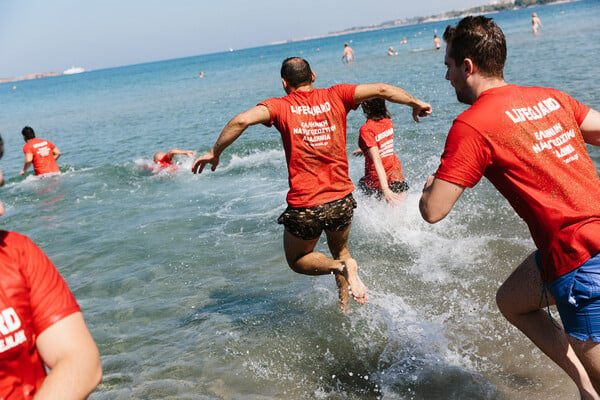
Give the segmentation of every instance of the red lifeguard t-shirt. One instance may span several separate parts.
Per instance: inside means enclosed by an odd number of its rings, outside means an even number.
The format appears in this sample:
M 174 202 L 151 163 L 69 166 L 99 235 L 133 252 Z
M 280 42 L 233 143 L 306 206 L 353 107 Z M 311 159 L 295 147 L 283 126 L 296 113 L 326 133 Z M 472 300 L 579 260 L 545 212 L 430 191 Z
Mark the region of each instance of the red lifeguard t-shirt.
M 360 135 L 358 143 L 365 157 L 365 174 L 363 182 L 367 187 L 375 189 L 380 189 L 380 185 L 373 162 L 368 152 L 369 147 L 378 147 L 380 157 L 387 176 L 388 183 L 404 181 L 401 164 L 394 151 L 394 141 L 393 143 L 394 128 L 391 119 L 387 118 L 382 119 L 378 121 L 369 119 L 360 129 Z
M 63 279 L 46 255 L 27 237 L 14 232 L 0 231 L 0 398 L 10 400 L 32 399 L 36 391 L 42 383 L 46 375 L 43 365 L 35 345 L 38 336 L 47 328 L 64 318 L 81 310 Z
M 165 168 L 173 165 L 172 159 L 167 155 L 165 154 L 161 159 L 156 161 L 156 162 L 160 167 Z
M 290 189 L 287 195 L 287 203 L 293 207 L 311 207 L 340 199 L 353 191 L 354 187 L 348 175 L 348 165 L 346 151 L 346 118 L 349 111 L 357 108 L 354 98 L 356 85 L 342 84 L 325 89 L 315 89 L 308 91 L 295 91 L 282 98 L 272 98 L 259 103 L 269 109 L 271 121 L 265 125 L 276 127 L 281 134 L 288 167 Z
M 178 167 L 174 164 L 172 160 L 169 156 L 165 154 L 160 160 L 156 161 L 156 164 L 162 169 L 168 168 L 170 172 L 174 172 L 178 170 Z
M 54 158 L 53 151 L 56 147 L 54 144 L 47 140 L 36 138 L 34 138 L 27 141 L 23 147 L 23 152 L 26 154 L 33 154 L 33 166 L 35 175 L 38 175 L 55 172 L 59 172 L 59 168 Z
M 498 189 L 528 226 L 534 241 L 541 253 L 545 281 L 549 282 L 577 268 L 600 250 L 600 182 L 594 165 L 588 155 L 579 127 L 589 112 L 589 108 L 560 91 L 553 89 L 508 85 L 484 91 L 472 106 L 456 118 L 448 135 L 440 166 L 435 177 L 468 187 L 473 187 L 483 175 Z

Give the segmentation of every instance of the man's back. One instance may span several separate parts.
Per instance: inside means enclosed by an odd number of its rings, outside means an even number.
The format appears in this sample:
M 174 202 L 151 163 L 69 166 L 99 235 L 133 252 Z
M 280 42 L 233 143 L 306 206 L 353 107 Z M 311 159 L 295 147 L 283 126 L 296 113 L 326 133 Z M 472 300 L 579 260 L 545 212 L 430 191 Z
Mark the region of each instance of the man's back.
M 54 144 L 47 140 L 38 138 L 34 138 L 27 141 L 27 142 L 23 147 L 23 152 L 26 154 L 33 154 L 33 165 L 36 176 L 38 175 L 55 172 L 60 172 L 59 168 L 56 162 L 53 152 L 55 148 Z
M 295 91 L 282 98 L 271 98 L 260 103 L 268 108 L 271 119 L 269 126 L 274 125 L 281 134 L 288 166 L 290 189 L 287 200 L 290 205 L 296 207 L 309 207 L 340 199 L 353 191 L 353 186 L 348 174 L 348 166 L 346 152 L 346 117 L 348 112 L 357 107 L 354 101 L 355 85 L 337 85 L 327 89 L 313 89 L 309 91 Z
M 470 187 L 474 186 L 483 173 L 511 204 L 515 210 L 527 223 L 534 240 L 544 257 L 544 265 L 555 265 L 556 271 L 550 271 L 547 279 L 551 279 L 579 265 L 600 249 L 600 184 L 595 168 L 588 155 L 579 127 L 589 111 L 587 107 L 561 92 L 554 89 L 519 87 L 512 84 L 485 91 L 471 107 L 457 118 L 449 134 L 441 169 L 435 176 Z

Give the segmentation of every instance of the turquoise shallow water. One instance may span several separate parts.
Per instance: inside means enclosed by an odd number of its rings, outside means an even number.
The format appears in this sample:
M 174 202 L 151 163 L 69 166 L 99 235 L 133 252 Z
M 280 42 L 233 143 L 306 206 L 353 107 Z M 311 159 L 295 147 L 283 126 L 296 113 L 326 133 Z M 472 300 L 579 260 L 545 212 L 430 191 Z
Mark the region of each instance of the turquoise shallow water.
M 494 304 L 495 289 L 533 246 L 524 224 L 486 181 L 466 192 L 447 220 L 431 227 L 422 221 L 416 207 L 425 178 L 436 169 L 451 120 L 466 107 L 457 102 L 452 88 L 444 78 L 443 52 L 433 51 L 433 32 L 443 33 L 446 21 L 41 79 L 0 85 L 0 128 L 7 150 L 0 164 L 8 182 L 0 191 L 7 213 L 0 221 L 3 228 L 28 234 L 53 260 L 75 293 L 102 354 L 104 379 L 91 399 L 515 399 L 570 398 L 576 392 L 566 377 L 500 316 Z M 358 207 L 349 244 L 373 299 L 364 307 L 353 306 L 353 314 L 343 316 L 335 310 L 336 296 L 332 277 L 306 277 L 290 272 L 282 250 L 282 227 L 274 222 L 284 208 L 287 180 L 284 156 L 277 131 L 260 126 L 249 129 L 223 156 L 218 170 L 193 176 L 187 159 L 176 173 L 152 175 L 146 168 L 154 152 L 180 146 L 204 153 L 230 118 L 266 98 L 283 95 L 279 75 L 280 61 L 291 54 L 307 57 L 317 75 L 317 87 L 338 83 L 383 82 L 397 84 L 432 104 L 435 113 L 416 126 L 407 108 L 390 106 L 397 133 L 395 145 L 411 188 L 405 204 L 394 210 L 357 194 Z M 512 84 L 556 86 L 598 110 L 597 83 L 600 40 L 598 2 L 589 0 L 500 13 L 493 15 L 508 36 L 509 56 L 505 76 Z M 61 176 L 42 179 L 18 176 L 23 163 L 21 129 L 26 123 L 61 149 Z M 355 149 L 363 116 L 358 110 L 348 115 L 348 150 Z M 351 42 L 358 59 L 351 67 L 340 63 L 343 42 Z M 545 26 L 537 37 L 530 32 L 530 14 L 535 10 Z M 363 172 L 363 159 L 350 159 L 350 175 L 356 183 Z M 400 53 L 395 58 L 385 55 L 390 44 Z M 590 149 L 595 163 L 600 162 L 599 150 Z

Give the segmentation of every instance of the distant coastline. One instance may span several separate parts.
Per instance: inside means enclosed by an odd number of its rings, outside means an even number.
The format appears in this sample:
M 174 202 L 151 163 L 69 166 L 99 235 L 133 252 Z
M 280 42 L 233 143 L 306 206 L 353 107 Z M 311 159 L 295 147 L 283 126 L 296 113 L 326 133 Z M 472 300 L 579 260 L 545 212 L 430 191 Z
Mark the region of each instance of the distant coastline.
M 425 17 L 417 17 L 397 19 L 367 26 L 346 28 L 347 29 L 314 36 L 271 42 L 270 45 L 274 45 L 308 40 L 329 37 L 339 36 L 348 34 L 392 28 L 430 22 L 448 20 L 456 18 L 460 18 L 468 15 L 501 12 L 500 11 L 517 9 L 540 5 L 575 2 L 580 0 L 507 0 L 497 2 L 493 1 L 489 4 L 478 6 L 463 10 L 457 11 L 451 11 Z M 16 82 L 33 79 L 57 76 L 75 73 L 84 72 L 85 70 L 79 67 L 74 67 L 62 72 L 48 72 L 34 73 L 14 78 L 0 78 L 0 84 L 5 83 Z
M 62 72 L 48 72 L 34 73 L 14 78 L 0 79 L 0 84 L 5 83 L 17 82 L 27 80 L 56 76 L 73 74 L 78 73 L 85 72 L 85 69 L 78 67 L 72 67 Z
M 468 9 L 451 11 L 425 17 L 417 17 L 398 19 L 361 27 L 353 27 L 340 31 L 331 32 L 326 34 L 307 37 L 270 43 L 273 44 L 279 44 L 329 37 L 339 36 L 348 34 L 365 32 L 404 26 L 415 25 L 423 23 L 448 20 L 476 14 L 485 14 L 494 13 L 507 10 L 512 10 L 530 7 L 532 6 L 573 2 L 578 0 L 507 0 L 509 1 L 492 2 L 488 4 L 474 7 Z
M 4 79 L 0 79 L 0 83 L 18 82 L 19 81 L 34 79 L 46 77 L 57 76 L 62 75 L 62 73 L 58 72 L 44 72 L 42 73 L 36 73 L 25 75 L 20 77 Z

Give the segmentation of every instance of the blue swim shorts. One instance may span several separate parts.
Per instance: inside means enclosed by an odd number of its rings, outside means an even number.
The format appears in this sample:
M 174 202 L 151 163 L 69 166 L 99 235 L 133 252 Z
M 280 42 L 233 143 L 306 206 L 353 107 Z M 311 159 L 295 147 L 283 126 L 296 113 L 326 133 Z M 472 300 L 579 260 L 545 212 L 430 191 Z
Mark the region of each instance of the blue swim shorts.
M 558 311 L 566 333 L 584 342 L 591 337 L 595 344 L 600 342 L 600 253 L 598 253 L 573 271 L 556 279 L 548 284 L 547 288 L 555 300 Z M 539 252 L 536 252 L 536 261 L 541 269 Z

